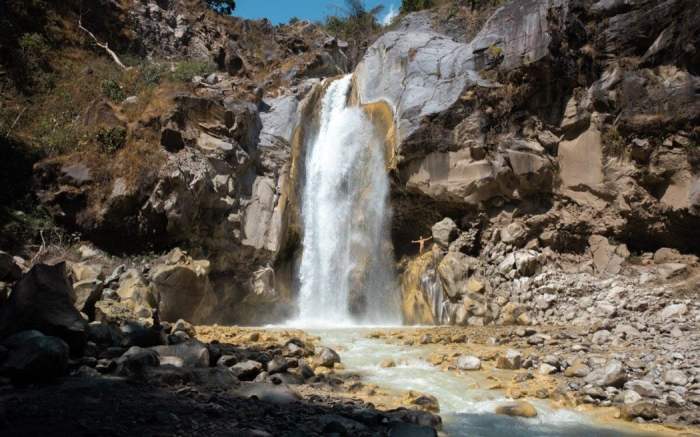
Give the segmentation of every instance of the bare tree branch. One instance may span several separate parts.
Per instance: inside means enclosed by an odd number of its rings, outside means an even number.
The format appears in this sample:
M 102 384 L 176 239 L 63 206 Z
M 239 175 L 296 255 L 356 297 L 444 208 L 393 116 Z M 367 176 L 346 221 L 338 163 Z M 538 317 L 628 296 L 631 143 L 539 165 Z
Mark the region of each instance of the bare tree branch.
M 117 54 L 108 47 L 108 43 L 100 43 L 96 36 L 86 28 L 82 24 L 82 14 L 79 18 L 78 23 L 79 28 L 88 34 L 92 39 L 96 45 L 104 49 L 112 58 L 117 65 L 123 69 L 127 71 L 131 69 L 130 67 L 127 67 L 122 63 Z
M 17 124 L 27 108 L 26 107 L 22 109 L 22 110 L 17 116 L 14 121 L 8 129 L 5 134 L 6 139 L 7 137 L 8 139 L 12 131 Z

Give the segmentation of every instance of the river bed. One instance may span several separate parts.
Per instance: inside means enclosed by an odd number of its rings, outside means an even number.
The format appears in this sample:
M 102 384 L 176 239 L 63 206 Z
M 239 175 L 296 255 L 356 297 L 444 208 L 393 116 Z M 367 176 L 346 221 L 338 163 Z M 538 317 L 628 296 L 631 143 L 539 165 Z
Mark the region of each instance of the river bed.
M 537 417 L 530 419 L 509 417 L 493 414 L 496 406 L 512 402 L 502 391 L 479 388 L 489 386 L 485 376 L 481 371 L 462 374 L 445 371 L 428 363 L 423 357 L 424 353 L 420 348 L 387 343 L 380 339 L 367 338 L 367 334 L 374 329 L 366 327 L 331 329 L 307 329 L 308 333 L 320 337 L 322 344 L 338 351 L 347 372 L 359 373 L 366 382 L 376 384 L 386 390 L 401 392 L 412 390 L 433 395 L 439 400 L 444 432 L 453 437 L 463 436 L 478 437 L 523 436 L 539 437 L 560 436 L 597 436 L 602 437 L 625 436 L 658 436 L 662 434 L 644 432 L 622 422 L 618 424 L 600 423 L 589 414 L 568 409 L 555 408 L 549 402 L 540 400 L 528 400 L 538 411 Z M 397 366 L 385 368 L 380 365 L 385 360 L 393 360 Z

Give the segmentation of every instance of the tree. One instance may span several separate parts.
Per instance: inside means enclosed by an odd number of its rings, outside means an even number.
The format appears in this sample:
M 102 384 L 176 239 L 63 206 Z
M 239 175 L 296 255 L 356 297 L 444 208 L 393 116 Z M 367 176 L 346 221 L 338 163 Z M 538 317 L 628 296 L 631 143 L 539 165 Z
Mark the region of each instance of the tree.
M 215 11 L 219 13 L 228 15 L 232 14 L 236 7 L 235 0 L 206 0 L 207 6 Z

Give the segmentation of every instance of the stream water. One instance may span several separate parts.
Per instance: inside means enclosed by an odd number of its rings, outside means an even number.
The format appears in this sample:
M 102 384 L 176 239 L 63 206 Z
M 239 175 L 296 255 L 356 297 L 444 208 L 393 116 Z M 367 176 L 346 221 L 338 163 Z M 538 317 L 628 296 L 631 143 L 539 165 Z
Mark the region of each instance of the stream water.
M 546 401 L 528 400 L 537 408 L 538 416 L 531 419 L 516 418 L 493 414 L 496 406 L 512 401 L 499 391 L 474 388 L 480 386 L 484 387 L 486 382 L 481 372 L 458 374 L 441 370 L 421 358 L 421 352 L 418 348 L 387 343 L 380 339 L 366 338 L 369 331 L 374 329 L 363 327 L 333 329 L 312 329 L 307 331 L 321 338 L 322 344 L 338 350 L 347 371 L 361 374 L 364 381 L 376 384 L 384 389 L 400 391 L 413 390 L 435 396 L 440 403 L 440 415 L 443 419 L 443 429 L 450 437 L 550 437 L 561 436 L 584 437 L 611 437 L 654 436 L 659 434 L 647 434 L 599 425 L 588 415 L 570 410 L 552 408 Z M 382 368 L 379 364 L 386 359 L 393 359 L 396 367 Z

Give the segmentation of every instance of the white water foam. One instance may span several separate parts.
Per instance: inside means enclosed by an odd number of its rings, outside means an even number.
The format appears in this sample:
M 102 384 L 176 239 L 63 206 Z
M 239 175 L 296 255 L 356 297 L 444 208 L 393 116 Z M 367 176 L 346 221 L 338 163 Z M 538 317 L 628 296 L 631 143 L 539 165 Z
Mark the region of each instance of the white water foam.
M 347 102 L 352 80 L 351 74 L 329 84 L 322 100 L 319 131 L 306 147 L 304 188 L 302 198 L 303 250 L 299 272 L 299 318 L 289 323 L 295 326 L 346 326 L 362 323 L 400 324 L 397 286 L 395 282 L 393 251 L 387 229 L 390 217 L 388 201 L 389 185 L 384 159 L 384 144 L 378 138 L 373 125 L 361 108 L 348 106 Z

